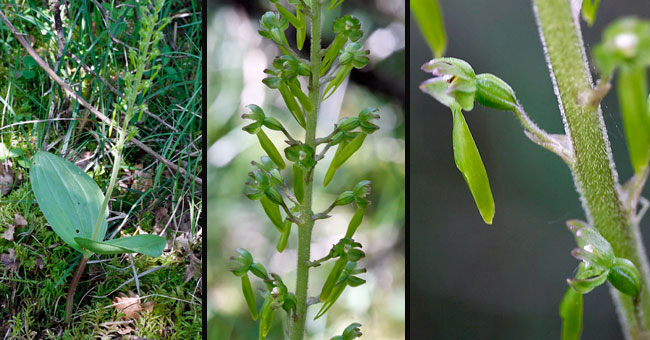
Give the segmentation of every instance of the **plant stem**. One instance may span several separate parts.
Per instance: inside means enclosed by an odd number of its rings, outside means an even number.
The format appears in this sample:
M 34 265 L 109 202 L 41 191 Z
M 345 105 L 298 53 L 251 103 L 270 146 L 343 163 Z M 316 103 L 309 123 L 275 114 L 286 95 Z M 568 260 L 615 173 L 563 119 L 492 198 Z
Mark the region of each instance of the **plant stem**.
M 116 146 L 116 154 L 110 180 L 106 192 L 95 227 L 93 231 L 92 240 L 101 241 L 103 240 L 104 235 L 101 235 L 102 240 L 95 239 L 99 236 L 99 231 L 102 221 L 108 216 L 104 216 L 104 212 L 106 212 L 110 198 L 112 194 L 120 168 L 123 147 L 125 142 L 129 122 L 133 116 L 135 101 L 140 89 L 146 61 L 138 62 L 136 73 L 133 81 L 128 85 L 132 88 L 130 94 L 127 100 L 127 110 L 124 119 L 122 128 L 119 132 L 119 137 Z M 145 34 L 145 40 L 144 47 L 141 52 L 143 56 L 147 56 L 150 38 L 150 34 Z
M 563 119 L 566 133 L 569 137 L 575 154 L 575 164 L 570 168 L 588 220 L 611 244 L 617 257 L 627 258 L 633 262 L 641 272 L 642 280 L 642 289 L 636 306 L 632 298 L 611 287 L 610 291 L 617 306 L 619 317 L 626 339 L 644 339 L 650 322 L 650 292 L 648 288 L 648 266 L 637 224 L 632 222 L 632 217 L 619 197 L 619 185 L 605 126 L 599 106 L 581 104 L 579 99 L 582 94 L 592 90 L 592 84 L 579 25 L 573 18 L 570 0 L 534 0 L 534 7 L 536 18 Z M 642 317 L 638 318 L 635 309 L 640 309 Z
M 296 313 L 291 321 L 290 340 L 301 340 L 304 336 L 307 307 L 306 303 L 307 297 L 310 262 L 310 249 L 312 229 L 314 224 L 312 206 L 313 180 L 313 171 L 309 171 L 305 180 L 305 198 L 300 210 L 301 222 L 298 229 L 299 237 L 296 288 Z M 320 0 L 312 1 L 311 22 L 311 38 L 310 57 L 311 75 L 309 89 L 309 97 L 313 108 L 312 112 L 308 112 L 305 139 L 305 144 L 314 148 L 316 147 L 316 128 L 320 99 L 320 84 L 319 74 L 320 70 L 321 20 L 321 5 Z
M 89 259 L 90 256 L 86 256 L 85 253 L 78 265 L 77 269 L 70 283 L 68 292 L 66 300 L 65 319 L 65 323 L 69 324 L 71 320 L 72 308 L 74 299 L 74 295 L 79 282 L 81 276 Z

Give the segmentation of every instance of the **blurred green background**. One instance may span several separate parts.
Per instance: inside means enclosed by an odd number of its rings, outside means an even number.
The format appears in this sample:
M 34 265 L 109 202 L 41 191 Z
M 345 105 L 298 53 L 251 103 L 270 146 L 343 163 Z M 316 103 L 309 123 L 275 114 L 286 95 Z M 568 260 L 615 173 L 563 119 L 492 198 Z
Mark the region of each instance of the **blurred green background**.
M 559 303 L 567 287 L 565 279 L 572 276 L 578 262 L 569 253 L 576 243 L 564 223 L 569 218 L 585 219 L 569 170 L 560 158 L 529 141 L 513 115 L 477 106 L 465 115 L 488 172 L 496 205 L 496 215 L 492 227 L 483 223 L 462 177 L 455 167 L 451 142 L 452 121 L 450 110 L 418 90 L 417 85 L 432 75 L 420 71 L 419 67 L 433 57 L 411 16 L 410 29 L 410 162 L 409 167 L 410 197 L 410 335 L 415 339 L 558 339 L 560 335 Z M 543 128 L 552 133 L 564 133 L 560 115 L 533 15 L 531 1 L 463 1 L 441 0 L 449 43 L 446 55 L 462 58 L 471 64 L 477 73 L 489 72 L 498 75 L 513 87 L 519 99 L 534 120 Z M 621 339 L 622 335 L 607 287 L 601 287 L 585 296 L 583 339 Z M 602 0 L 594 28 L 581 24 L 588 51 L 600 38 L 603 27 L 622 15 L 650 16 L 650 2 L 634 0 Z M 613 90 L 604 100 L 603 111 L 620 179 L 625 180 L 632 175 L 616 98 Z M 646 246 L 650 245 L 647 217 L 641 226 Z
M 347 1 L 324 19 L 324 47 L 332 40 L 331 23 L 333 19 L 345 14 L 355 15 L 361 20 L 365 47 L 371 50 L 370 64 L 361 71 L 353 71 L 348 81 L 323 105 L 319 118 L 318 137 L 331 132 L 334 123 L 343 117 L 357 114 L 368 105 L 379 108 L 381 129 L 369 137 L 360 151 L 347 162 L 327 188 L 315 187 L 315 211 L 323 210 L 340 192 L 351 188 L 362 179 L 373 180 L 372 202 L 355 237 L 362 244 L 367 256 L 359 263 L 368 269 L 366 284 L 355 288 L 348 288 L 325 317 L 311 321 L 319 306 L 310 307 L 308 323 L 308 339 L 323 340 L 338 334 L 352 322 L 361 322 L 365 339 L 405 339 L 405 241 L 404 218 L 405 192 L 405 116 L 405 55 L 404 46 L 405 24 L 405 5 L 402 1 L 372 0 L 368 1 Z M 276 91 L 272 91 L 262 84 L 263 71 L 280 51 L 270 42 L 257 35 L 259 17 L 271 7 L 271 2 L 261 1 L 208 2 L 207 64 L 208 89 L 207 104 L 208 154 L 207 231 L 208 339 L 257 339 L 258 322 L 251 320 L 241 291 L 240 280 L 227 270 L 234 265 L 228 261 L 238 247 L 246 248 L 272 272 L 279 274 L 291 291 L 295 288 L 297 233 L 293 232 L 286 250 L 280 254 L 274 249 L 279 235 L 267 219 L 259 203 L 245 198 L 244 191 L 251 160 L 258 160 L 263 153 L 255 137 L 241 130 L 245 122 L 239 116 L 245 112 L 244 105 L 259 104 L 268 113 L 283 121 L 293 135 L 302 138 Z M 312 259 L 321 258 L 341 238 L 354 211 L 352 206 L 334 210 L 333 217 L 318 222 L 313 230 Z M 310 270 L 310 296 L 318 295 L 332 264 Z M 283 328 L 286 323 L 286 313 L 277 311 L 268 339 L 284 339 Z M 315 182 L 320 184 L 333 153 L 316 169 Z M 279 147 L 283 139 L 281 134 L 271 131 L 269 135 Z M 295 34 L 290 28 L 286 35 L 292 45 Z M 262 288 L 262 282 L 254 277 L 253 289 Z M 310 50 L 306 41 L 303 53 Z M 261 305 L 259 293 L 256 302 Z

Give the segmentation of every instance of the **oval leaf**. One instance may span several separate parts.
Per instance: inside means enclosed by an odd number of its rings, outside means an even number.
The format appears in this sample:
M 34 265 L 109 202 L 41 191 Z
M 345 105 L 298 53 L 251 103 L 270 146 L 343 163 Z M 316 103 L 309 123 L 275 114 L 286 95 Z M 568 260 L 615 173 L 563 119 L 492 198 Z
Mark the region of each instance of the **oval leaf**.
M 166 239 L 157 235 L 145 234 L 120 238 L 104 241 L 95 241 L 83 238 L 75 238 L 74 240 L 82 247 L 94 253 L 105 255 L 127 253 L 139 253 L 155 257 L 161 256 L 162 252 L 166 245 Z
M 463 176 L 473 196 L 480 213 L 485 223 L 492 224 L 495 208 L 489 182 L 486 171 L 476 145 L 461 111 L 460 106 L 454 103 L 451 107 L 453 114 L 453 142 L 454 156 L 456 164 Z
M 30 169 L 30 180 L 33 191 L 40 208 L 52 228 L 61 239 L 76 250 L 82 252 L 81 248 L 74 238 L 92 238 L 94 228 L 98 218 L 104 196 L 99 187 L 92 178 L 72 163 L 60 157 L 50 153 L 40 151 L 34 155 L 33 163 Z M 107 209 L 96 237 L 103 240 L 106 232 L 107 226 L 105 218 L 109 213 Z

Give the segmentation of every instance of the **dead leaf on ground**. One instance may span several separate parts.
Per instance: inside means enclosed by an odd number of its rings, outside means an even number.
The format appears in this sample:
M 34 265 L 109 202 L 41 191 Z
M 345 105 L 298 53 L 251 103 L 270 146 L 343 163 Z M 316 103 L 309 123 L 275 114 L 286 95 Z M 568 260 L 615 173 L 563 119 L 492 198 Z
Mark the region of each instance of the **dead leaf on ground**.
M 10 248 L 7 253 L 0 254 L 0 261 L 5 268 L 9 271 L 13 272 L 17 271 L 18 267 L 20 263 L 20 260 L 16 258 L 15 250 L 12 248 Z
M 2 238 L 9 241 L 14 241 L 15 225 L 11 224 L 9 226 L 8 224 L 8 229 L 2 234 Z
M 9 241 L 14 241 L 14 236 L 16 227 L 23 227 L 28 225 L 27 221 L 26 220 L 23 216 L 19 214 L 15 214 L 15 216 L 13 224 L 8 225 L 8 229 L 3 233 L 2 238 L 3 238 Z
M 124 337 L 119 336 L 115 338 L 115 333 L 122 335 L 127 335 L 135 331 L 135 329 L 129 325 L 133 322 L 129 320 L 127 321 L 121 321 L 105 322 L 99 325 L 105 328 L 105 330 L 100 331 L 101 335 L 102 335 L 101 339 L 109 339 L 118 338 L 123 339 Z
M 134 180 L 132 185 L 132 189 L 143 192 L 151 188 L 153 184 L 153 176 L 150 168 L 147 170 L 143 170 L 143 163 L 136 163 L 135 166 L 134 176 Z
M 189 281 L 194 277 L 199 278 L 201 277 L 201 260 L 192 253 L 189 253 L 189 256 L 190 262 L 186 267 L 185 273 L 184 280 L 185 283 Z
M 160 234 L 164 228 L 168 220 L 168 214 L 169 210 L 166 206 L 162 206 L 158 208 L 157 208 L 155 212 L 154 227 L 154 231 L 156 234 Z
M 128 320 L 133 319 L 137 319 L 142 311 L 146 311 L 151 313 L 153 310 L 153 304 L 149 302 L 142 304 L 139 296 L 131 291 L 129 291 L 128 296 L 121 292 L 117 297 L 114 298 L 114 307 L 118 312 L 122 312 L 124 315 L 123 319 Z
M 116 331 L 121 335 L 126 335 L 131 333 L 135 330 L 134 329 L 127 325 L 128 326 L 118 327 Z
M 14 173 L 11 162 L 8 161 L 5 167 L 5 164 L 0 164 L 0 194 L 5 197 L 12 190 L 14 183 Z
M 28 223 L 26 219 L 21 215 L 19 214 L 15 214 L 14 223 L 15 226 L 19 227 L 23 227 L 28 225 Z

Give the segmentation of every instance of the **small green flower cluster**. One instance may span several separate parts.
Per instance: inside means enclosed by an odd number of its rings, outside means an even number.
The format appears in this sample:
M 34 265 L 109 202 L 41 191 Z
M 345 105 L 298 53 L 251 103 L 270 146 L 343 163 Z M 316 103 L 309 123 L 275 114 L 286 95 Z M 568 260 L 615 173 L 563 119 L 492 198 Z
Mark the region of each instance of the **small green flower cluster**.
M 315 133 L 319 104 L 337 91 L 351 71 L 368 65 L 368 51 L 363 49 L 361 24 L 358 18 L 348 15 L 335 19 L 331 25 L 335 38 L 326 49 L 315 48 L 314 41 L 320 41 L 320 22 L 322 2 L 314 0 L 288 0 L 289 7 L 285 7 L 277 0 L 270 0 L 277 12 L 267 12 L 261 17 L 259 35 L 276 43 L 282 53 L 274 59 L 269 68 L 263 71 L 268 75 L 262 81 L 269 89 L 277 90 L 293 119 L 305 132 L 305 141 L 293 137 L 285 127 L 286 123 L 268 115 L 260 106 L 252 104 L 241 117 L 250 121 L 242 130 L 257 136 L 260 145 L 266 154 L 257 162 L 251 162 L 254 168 L 249 174 L 247 198 L 259 201 L 269 220 L 280 234 L 276 249 L 282 253 L 287 247 L 294 223 L 299 231 L 298 285 L 295 292 L 290 292 L 277 274 L 270 273 L 244 249 L 238 249 L 239 257 L 232 258 L 240 264 L 231 271 L 241 278 L 244 296 L 253 319 L 260 317 L 259 339 L 267 337 L 275 310 L 283 309 L 287 314 L 291 329 L 291 339 L 303 339 L 307 305 L 305 288 L 307 279 L 306 271 L 332 259 L 336 262 L 322 289 L 318 300 L 323 304 L 315 318 L 323 316 L 335 303 L 346 287 L 356 287 L 366 282 L 357 275 L 367 272 L 357 262 L 366 255 L 353 237 L 361 223 L 371 190 L 371 181 L 361 181 L 350 190 L 341 193 L 327 209 L 318 213 L 312 211 L 312 196 L 315 168 L 333 146 L 337 148 L 322 185 L 327 186 L 341 167 L 361 148 L 367 136 L 380 129 L 375 122 L 379 117 L 375 108 L 366 108 L 356 116 L 342 118 L 327 136 L 316 138 Z M 309 239 L 304 240 L 301 235 L 307 229 L 310 236 L 315 221 L 327 218 L 334 207 L 356 204 L 356 211 L 349 224 L 345 235 L 324 258 L 314 261 L 300 261 L 301 249 L 309 251 Z M 292 25 L 296 30 L 295 47 L 299 52 L 304 47 L 307 27 L 312 28 L 311 60 L 304 60 L 290 44 L 285 31 Z M 264 302 L 258 311 L 248 272 L 263 280 L 267 289 L 262 294 Z M 353 323 L 337 339 L 351 340 L 361 335 L 358 323 Z M 279 150 L 264 130 L 282 133 L 286 138 L 286 146 Z M 284 181 L 283 173 L 288 167 L 291 171 L 290 185 Z M 327 9 L 331 10 L 340 5 L 344 0 L 332 0 Z

